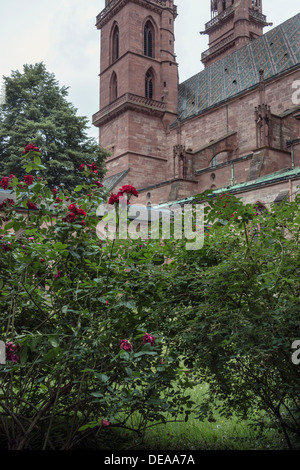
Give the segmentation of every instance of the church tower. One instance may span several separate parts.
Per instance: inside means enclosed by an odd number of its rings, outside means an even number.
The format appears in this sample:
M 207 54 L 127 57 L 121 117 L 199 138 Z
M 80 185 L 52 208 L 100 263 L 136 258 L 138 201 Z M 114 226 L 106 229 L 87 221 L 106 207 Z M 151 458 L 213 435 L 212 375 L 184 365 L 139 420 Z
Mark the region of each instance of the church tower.
M 211 0 L 211 20 L 205 24 L 205 30 L 200 33 L 209 35 L 209 49 L 202 53 L 201 59 L 205 67 L 220 59 L 226 55 L 240 48 L 263 34 L 263 28 L 273 24 L 267 22 L 266 16 L 262 12 L 262 0 Z
M 178 69 L 174 52 L 174 22 L 177 15 L 177 9 L 172 0 L 106 0 L 104 10 L 97 16 L 96 26 L 101 32 L 100 87 L 100 109 L 93 117 L 93 124 L 99 128 L 99 144 L 111 153 L 107 161 L 107 177 L 114 177 L 123 173 L 121 184 L 133 184 L 139 189 L 162 180 L 167 168 L 166 148 L 166 135 L 169 131 L 169 125 L 177 119 L 178 82 Z

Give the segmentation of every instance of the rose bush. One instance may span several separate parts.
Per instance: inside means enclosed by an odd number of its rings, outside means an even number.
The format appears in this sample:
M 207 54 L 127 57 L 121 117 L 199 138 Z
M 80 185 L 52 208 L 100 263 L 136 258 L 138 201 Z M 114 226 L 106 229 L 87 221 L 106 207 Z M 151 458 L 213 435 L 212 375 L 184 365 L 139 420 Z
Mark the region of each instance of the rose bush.
M 148 315 L 135 302 L 135 282 L 132 286 L 126 277 L 140 256 L 140 268 L 149 274 L 153 266 L 153 255 L 156 250 L 155 242 L 147 247 L 150 257 L 138 248 L 140 241 L 99 241 L 95 230 L 98 220 L 95 209 L 108 198 L 101 182 L 97 180 L 97 167 L 84 165 L 80 169 L 85 181 L 71 192 L 58 187 L 53 191 L 39 175 L 42 166 L 40 149 L 27 145 L 22 156 L 24 170 L 27 176 L 21 182 L 15 177 L 3 182 L 6 189 L 10 188 L 15 197 L 15 203 L 2 208 L 0 283 L 1 290 L 0 309 L 0 337 L 8 346 L 6 365 L 0 365 L 0 444 L 7 449 L 69 449 L 87 446 L 102 448 L 109 445 L 109 435 L 119 429 L 141 437 L 148 425 L 175 418 L 189 398 L 184 390 L 190 383 L 181 369 L 180 359 L 176 351 L 170 349 L 158 325 L 148 324 Z M 174 380 L 180 383 L 180 392 L 174 390 Z

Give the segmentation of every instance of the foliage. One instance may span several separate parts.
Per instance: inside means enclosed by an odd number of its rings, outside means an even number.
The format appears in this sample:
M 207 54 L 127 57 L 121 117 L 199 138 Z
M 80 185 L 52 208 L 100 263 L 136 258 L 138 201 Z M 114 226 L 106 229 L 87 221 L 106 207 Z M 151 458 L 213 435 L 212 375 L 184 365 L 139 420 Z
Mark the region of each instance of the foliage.
M 88 442 L 98 448 L 104 448 L 124 435 L 133 431 L 140 439 L 151 426 L 195 415 L 195 405 L 190 393 L 195 383 L 208 385 L 208 395 L 196 407 L 198 420 L 214 423 L 216 415 L 228 419 L 232 414 L 251 423 L 263 433 L 267 414 L 275 428 L 281 430 L 289 448 L 300 446 L 300 367 L 292 361 L 292 345 L 299 337 L 299 196 L 292 202 L 287 201 L 262 213 L 229 194 L 214 197 L 210 194 L 199 195 L 198 200 L 205 204 L 205 242 L 200 249 L 192 251 L 186 248 L 186 239 L 173 239 L 99 240 L 95 230 L 98 220 L 96 209 L 107 197 L 92 164 L 80 166 L 81 183 L 72 192 L 49 187 L 39 176 L 43 164 L 39 149 L 29 147 L 22 159 L 23 171 L 28 174 L 21 180 L 11 175 L 2 180 L 1 185 L 16 192 L 16 205 L 9 198 L 2 206 L 2 253 L 0 269 L 0 338 L 7 343 L 7 364 L 0 367 L 0 430 L 9 448 L 72 449 Z M 110 200 L 118 207 L 123 188 Z M 129 195 L 135 196 L 132 186 L 128 186 Z
M 77 116 L 77 110 L 67 100 L 68 91 L 67 87 L 60 87 L 53 74 L 49 73 L 43 63 L 38 63 L 34 65 L 24 65 L 23 72 L 13 71 L 10 77 L 4 77 L 5 93 L 5 102 L 0 105 L 0 178 L 13 172 L 18 178 L 24 174 L 19 156 L 24 146 L 24 142 L 29 142 L 41 148 L 44 168 L 40 170 L 41 175 L 46 178 L 51 186 L 62 184 L 67 188 L 72 189 L 82 181 L 77 171 L 79 164 L 83 161 L 90 163 L 95 162 L 98 167 L 99 177 L 103 176 L 103 164 L 108 154 L 104 149 L 100 149 L 95 140 L 87 136 L 88 121 L 86 117 Z
M 131 255 L 137 253 L 134 241 L 99 241 L 95 230 L 98 220 L 95 209 L 106 197 L 104 190 L 97 182 L 98 177 L 89 166 L 81 167 L 83 183 L 73 191 L 51 190 L 39 176 L 42 164 L 39 148 L 27 147 L 26 152 L 21 158 L 23 171 L 28 173 L 22 180 L 10 175 L 5 184 L 16 194 L 16 204 L 4 204 L 2 213 L 0 282 L 1 288 L 0 313 L 0 337 L 7 345 L 7 362 L 0 366 L 0 444 L 10 449 L 76 449 L 88 442 L 91 447 L 106 448 L 115 429 L 136 433 L 141 438 L 148 425 L 166 421 L 165 412 L 174 420 L 190 400 L 185 391 L 191 382 L 181 369 L 180 356 L 168 347 L 159 325 L 154 329 L 149 328 L 147 312 L 136 305 L 133 289 L 127 281 L 126 275 L 133 265 Z M 152 257 L 142 260 L 144 271 L 152 270 Z M 146 248 L 154 253 L 157 241 Z M 180 390 L 174 388 L 175 382 L 180 384 Z
M 148 284 L 145 276 L 143 280 L 145 291 L 150 287 L 156 292 L 150 315 L 154 324 L 161 323 L 169 344 L 185 357 L 185 364 L 202 380 L 210 384 L 210 393 L 206 404 L 202 403 L 198 417 L 211 416 L 218 407 L 225 417 L 236 411 L 243 419 L 249 418 L 254 421 L 256 426 L 264 426 L 265 422 L 261 419 L 255 421 L 256 411 L 267 412 L 283 433 L 291 449 L 295 440 L 300 443 L 300 369 L 292 360 L 292 343 L 299 338 L 300 311 L 299 306 L 300 291 L 299 278 L 299 195 L 294 202 L 286 201 L 278 207 L 274 205 L 270 212 L 257 213 L 255 207 L 245 205 L 232 195 L 224 195 L 213 198 L 205 194 L 200 196 L 202 201 L 206 201 L 206 222 L 213 225 L 206 234 L 204 246 L 198 251 L 187 251 L 182 243 L 175 243 L 172 260 L 163 271 L 157 271 Z M 136 303 L 145 301 L 141 297 Z

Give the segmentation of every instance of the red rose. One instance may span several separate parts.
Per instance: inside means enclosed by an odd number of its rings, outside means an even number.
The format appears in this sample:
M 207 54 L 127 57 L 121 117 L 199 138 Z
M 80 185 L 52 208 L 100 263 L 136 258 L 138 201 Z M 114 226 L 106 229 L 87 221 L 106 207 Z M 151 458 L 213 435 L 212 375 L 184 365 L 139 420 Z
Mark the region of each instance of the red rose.
M 36 210 L 37 208 L 37 207 L 34 203 L 29 200 L 27 200 L 27 206 L 29 210 Z
M 100 188 L 104 186 L 103 185 L 100 181 L 96 181 L 95 183 L 99 189 Z
M 2 249 L 7 252 L 8 252 L 12 251 L 11 242 L 7 242 L 5 245 L 5 242 L 2 246 Z
M 57 188 L 53 188 L 52 192 L 55 197 L 58 191 Z
M 143 338 L 143 342 L 144 344 L 149 343 L 153 346 L 155 341 L 155 337 L 151 335 L 148 333 L 146 333 Z
M 80 215 L 86 216 L 87 214 L 84 210 L 79 208 L 80 209 L 76 208 L 76 213 Z
M 120 342 L 120 348 L 126 351 L 132 351 L 133 348 L 131 344 L 128 340 L 124 339 Z
M 138 197 L 138 192 L 134 186 L 130 185 L 123 185 L 119 190 L 120 193 L 122 194 L 126 193 Z
M 108 201 L 109 204 L 113 205 L 114 203 L 118 203 L 119 201 L 119 199 L 116 194 L 113 193 L 112 192 Z
M 67 219 L 69 223 L 75 222 L 77 218 L 77 215 L 75 213 L 71 212 L 67 215 Z
M 82 164 L 79 166 L 79 171 L 83 171 L 85 166 L 86 165 Z
M 54 277 L 56 278 L 54 279 L 57 279 L 61 277 L 62 273 L 60 270 L 58 270 Z
M 109 426 L 110 424 L 109 420 L 102 419 L 101 424 L 102 427 Z
M 10 206 L 13 206 L 14 204 L 14 200 L 12 199 L 6 198 L 0 205 L 0 210 L 4 209 Z
M 31 175 L 25 175 L 24 177 L 24 181 L 27 185 L 31 185 L 33 182 L 33 176 Z
M 94 162 L 91 164 L 87 164 L 86 166 L 94 172 L 97 171 L 97 167 L 95 163 Z
M 119 204 L 120 202 L 120 197 L 123 197 L 123 194 L 119 192 L 118 193 L 118 194 L 111 193 L 111 195 L 108 201 L 109 204 L 114 205 L 115 203 Z M 129 200 L 127 200 L 127 204 L 129 204 Z
M 19 344 L 15 344 L 11 342 L 8 342 L 6 345 L 6 356 L 8 360 L 13 362 L 14 363 L 19 362 L 20 358 L 19 354 L 16 353 L 21 349 L 21 346 Z
M 10 185 L 10 181 L 9 177 L 3 177 L 0 184 L 1 184 L 2 187 L 5 191 Z
M 24 155 L 32 151 L 35 151 L 41 153 L 40 149 L 32 144 L 28 144 L 25 148 L 23 152 L 23 156 Z

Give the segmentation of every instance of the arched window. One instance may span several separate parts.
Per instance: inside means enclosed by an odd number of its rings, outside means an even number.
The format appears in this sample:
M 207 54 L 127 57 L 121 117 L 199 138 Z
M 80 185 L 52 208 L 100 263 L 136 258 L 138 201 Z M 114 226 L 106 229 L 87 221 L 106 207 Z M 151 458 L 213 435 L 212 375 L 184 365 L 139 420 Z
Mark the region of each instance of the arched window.
M 211 166 L 213 167 L 217 165 L 218 163 L 218 155 L 216 155 L 212 158 L 211 162 Z
M 116 24 L 113 31 L 112 40 L 112 62 L 116 61 L 119 57 L 119 29 L 117 25 Z
M 229 153 L 230 152 L 224 151 L 217 154 L 212 158 L 211 162 L 211 166 L 213 167 L 217 165 L 221 164 L 228 161 Z
M 111 102 L 117 99 L 118 97 L 118 88 L 117 77 L 115 72 L 113 72 L 110 83 L 110 100 Z
M 145 77 L 145 97 L 148 98 L 153 99 L 154 89 L 154 84 L 153 75 L 150 69 L 146 74 Z
M 150 20 L 148 20 L 145 25 L 144 30 L 144 55 L 150 57 L 154 57 L 154 29 L 152 24 Z

